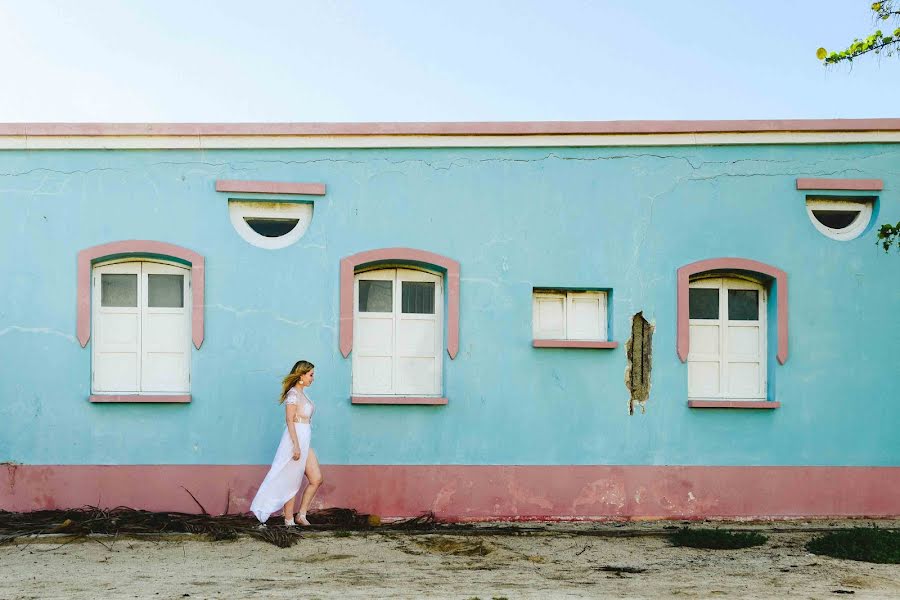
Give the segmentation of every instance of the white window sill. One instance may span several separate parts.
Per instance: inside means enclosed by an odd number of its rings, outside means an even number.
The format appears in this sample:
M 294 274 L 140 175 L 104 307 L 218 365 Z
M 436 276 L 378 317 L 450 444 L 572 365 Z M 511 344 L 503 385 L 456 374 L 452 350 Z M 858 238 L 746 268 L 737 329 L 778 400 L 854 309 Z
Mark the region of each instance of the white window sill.
M 741 409 L 776 409 L 781 406 L 781 402 L 762 400 L 692 400 L 688 399 L 688 408 L 718 408 Z
M 403 396 L 359 396 L 355 395 L 351 397 L 351 404 L 370 404 L 393 405 L 446 405 L 449 400 L 445 397 L 425 397 Z
M 89 397 L 89 401 L 93 403 L 190 403 L 192 398 L 190 394 L 174 395 L 154 394 L 93 394 Z
M 532 345 L 536 348 L 570 348 L 593 349 L 614 349 L 618 347 L 619 343 L 614 341 L 588 340 L 541 339 L 534 339 Z

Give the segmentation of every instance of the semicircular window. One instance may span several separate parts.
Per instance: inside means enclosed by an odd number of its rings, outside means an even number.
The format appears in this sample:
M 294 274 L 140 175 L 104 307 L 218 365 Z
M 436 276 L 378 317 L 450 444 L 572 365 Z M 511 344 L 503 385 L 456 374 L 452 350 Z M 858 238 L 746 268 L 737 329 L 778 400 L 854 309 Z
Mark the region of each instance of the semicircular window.
M 874 197 L 807 197 L 806 204 L 808 217 L 818 231 L 829 238 L 839 241 L 847 241 L 857 238 L 865 231 L 871 220 L 874 202 Z
M 293 244 L 303 236 L 312 218 L 313 204 L 308 202 L 268 202 L 229 200 L 229 215 L 233 226 L 239 235 L 248 242 L 255 246 L 267 249 L 279 249 Z

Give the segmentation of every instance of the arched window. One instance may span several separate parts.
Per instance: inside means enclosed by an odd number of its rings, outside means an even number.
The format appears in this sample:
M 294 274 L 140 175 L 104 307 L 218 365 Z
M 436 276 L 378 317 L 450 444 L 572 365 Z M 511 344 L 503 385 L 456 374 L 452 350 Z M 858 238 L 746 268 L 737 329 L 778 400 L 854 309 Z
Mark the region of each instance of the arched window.
M 92 270 L 92 394 L 126 395 L 131 394 L 189 394 L 191 333 L 190 304 L 190 270 L 184 266 L 165 262 L 129 260 L 94 266 Z
M 444 346 L 450 359 L 456 358 L 459 346 L 459 292 L 460 270 L 458 261 L 431 252 L 406 248 L 387 248 L 358 253 L 341 260 L 340 313 L 340 349 L 344 357 L 351 357 L 352 381 L 351 401 L 355 404 L 447 404 L 447 399 L 443 394 Z
M 205 258 L 194 251 L 168 243 L 142 240 L 127 240 L 86 248 L 78 253 L 77 296 L 77 337 L 84 348 L 92 338 L 91 402 L 190 402 L 191 341 L 198 350 L 204 340 L 204 310 Z
M 772 348 L 778 363 L 785 364 L 788 356 L 788 287 L 787 274 L 776 267 L 750 259 L 727 257 L 697 261 L 679 268 L 677 275 L 677 350 L 679 358 L 688 364 L 688 405 L 695 408 L 777 408 L 781 404 L 775 400 L 769 375 Z
M 700 278 L 691 281 L 689 290 L 690 350 L 687 360 L 688 368 L 688 394 L 690 400 L 749 400 L 761 401 L 766 399 L 766 290 L 761 284 L 747 279 L 732 276 Z
M 441 386 L 443 331 L 443 303 L 442 278 L 437 274 L 406 268 L 390 268 L 359 272 L 354 277 L 354 350 L 352 354 L 352 395 L 357 396 L 441 396 Z

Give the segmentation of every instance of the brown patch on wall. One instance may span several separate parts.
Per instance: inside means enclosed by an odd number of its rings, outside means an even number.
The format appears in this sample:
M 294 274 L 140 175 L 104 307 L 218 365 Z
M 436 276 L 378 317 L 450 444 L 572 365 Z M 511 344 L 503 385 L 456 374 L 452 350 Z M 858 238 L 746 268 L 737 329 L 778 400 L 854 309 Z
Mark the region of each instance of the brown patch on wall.
M 629 414 L 633 416 L 636 403 L 640 405 L 641 413 L 645 413 L 645 404 L 649 396 L 651 385 L 651 358 L 653 325 L 644 318 L 642 312 L 638 312 L 632 319 L 631 336 L 626 343 L 627 366 L 625 373 L 625 384 L 630 393 L 629 406 Z
M 0 463 L 1 466 L 6 466 L 7 470 L 7 477 L 9 489 L 10 492 L 14 492 L 17 469 L 20 463 L 13 461 L 7 461 Z

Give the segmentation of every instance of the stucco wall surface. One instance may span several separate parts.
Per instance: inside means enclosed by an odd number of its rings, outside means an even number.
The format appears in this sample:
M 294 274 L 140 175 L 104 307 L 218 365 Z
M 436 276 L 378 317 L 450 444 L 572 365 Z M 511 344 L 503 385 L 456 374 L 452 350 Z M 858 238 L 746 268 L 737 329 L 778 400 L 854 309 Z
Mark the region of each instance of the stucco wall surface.
M 873 224 L 900 221 L 900 145 L 859 144 L 708 147 L 149 151 L 4 151 L 0 157 L 0 460 L 32 464 L 267 464 L 284 425 L 277 399 L 280 379 L 299 357 L 316 362 L 314 446 L 328 464 L 573 465 L 794 465 L 895 466 L 900 464 L 900 405 L 895 385 L 900 366 L 900 256 L 876 248 L 874 229 L 846 244 L 825 238 L 810 224 L 796 177 L 883 178 Z M 127 239 L 156 240 L 184 246 L 206 257 L 206 331 L 202 348 L 192 350 L 190 405 L 89 404 L 91 350 L 76 341 L 76 254 L 86 247 Z M 455 361 L 444 355 L 445 406 L 351 406 L 350 359 L 340 356 L 338 340 L 339 259 L 354 253 L 385 247 L 411 247 L 451 257 L 461 263 L 460 349 Z M 785 365 L 775 362 L 773 323 L 769 324 L 769 388 L 776 410 L 700 410 L 687 407 L 687 367 L 676 356 L 676 269 L 695 260 L 730 256 L 755 259 L 789 274 L 790 355 Z M 326 183 L 327 195 L 314 198 L 314 219 L 302 240 L 274 252 L 250 246 L 234 232 L 228 217 L 227 198 L 260 196 L 215 192 L 217 178 Z M 532 287 L 612 288 L 610 338 L 621 343 L 616 350 L 535 349 L 531 345 Z M 638 310 L 654 325 L 652 387 L 645 412 L 629 416 L 624 343 Z

